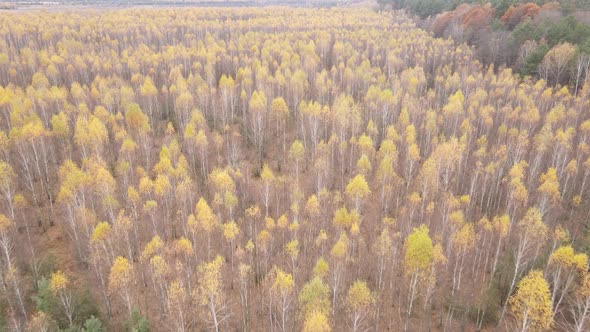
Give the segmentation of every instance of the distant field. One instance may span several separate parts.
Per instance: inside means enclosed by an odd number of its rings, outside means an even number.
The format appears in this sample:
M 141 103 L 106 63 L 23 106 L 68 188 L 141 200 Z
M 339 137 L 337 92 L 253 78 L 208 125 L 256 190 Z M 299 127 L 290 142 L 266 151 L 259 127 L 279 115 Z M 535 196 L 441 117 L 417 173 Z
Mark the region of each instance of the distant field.
M 224 1 L 218 0 L 200 1 L 196 0 L 180 1 L 174 1 L 158 0 L 154 1 L 144 0 L 118 1 L 105 1 L 97 0 L 93 1 L 75 0 L 66 0 L 64 1 L 21 1 L 0 3 L 0 9 L 25 9 L 80 6 L 115 7 L 143 6 L 160 7 L 172 6 L 179 7 L 190 7 L 194 6 L 203 7 L 246 7 L 269 6 L 302 6 L 321 7 L 344 6 L 372 6 L 375 1 L 352 1 L 336 0 L 332 1 L 314 0 L 305 1 L 303 0 L 262 0 L 258 1 L 254 0 L 234 0 Z

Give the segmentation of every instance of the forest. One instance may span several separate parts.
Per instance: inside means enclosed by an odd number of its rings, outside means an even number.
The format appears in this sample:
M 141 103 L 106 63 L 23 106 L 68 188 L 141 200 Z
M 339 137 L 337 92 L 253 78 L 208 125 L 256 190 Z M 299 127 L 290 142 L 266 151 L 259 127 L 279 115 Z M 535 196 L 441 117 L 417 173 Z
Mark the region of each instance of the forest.
M 474 47 L 478 60 L 487 65 L 492 64 L 497 67 L 508 66 L 523 77 L 530 76 L 543 79 L 552 85 L 571 85 L 576 92 L 584 80 L 583 76 L 590 64 L 590 2 L 583 0 L 561 0 L 557 1 L 537 0 L 527 1 L 523 0 L 461 1 L 425 0 L 379 0 L 379 9 L 384 10 L 395 8 L 402 8 L 417 16 L 421 26 L 439 37 L 449 37 L 460 43 L 465 42 Z M 558 56 L 563 63 L 557 75 L 551 74 L 551 61 Z
M 0 16 L 0 331 L 308 331 L 588 331 L 590 327 L 590 89 L 589 66 L 582 67 L 576 85 L 559 79 L 571 63 L 552 50 L 546 54 L 546 77 L 523 76 L 508 66 L 493 66 L 481 60 L 475 48 L 420 28 L 412 14 L 402 10 L 377 11 L 366 8 L 152 8 L 1 11 Z

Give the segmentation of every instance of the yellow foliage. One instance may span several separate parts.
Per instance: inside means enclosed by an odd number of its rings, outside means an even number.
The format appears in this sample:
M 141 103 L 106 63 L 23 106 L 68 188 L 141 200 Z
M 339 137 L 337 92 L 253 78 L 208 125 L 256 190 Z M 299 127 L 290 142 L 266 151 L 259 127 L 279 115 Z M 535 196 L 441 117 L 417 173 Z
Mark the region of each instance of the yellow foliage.
M 96 225 L 96 226 L 92 234 L 90 239 L 91 243 L 101 243 L 108 239 L 111 235 L 112 229 L 110 224 L 106 222 L 101 222 Z
M 296 162 L 300 162 L 304 155 L 305 151 L 305 149 L 301 141 L 297 140 L 294 140 L 292 144 L 289 151 L 289 158 L 294 161 Z
M 335 243 L 330 252 L 331 256 L 335 257 L 337 259 L 343 259 L 345 256 L 347 252 L 348 248 L 348 242 L 349 240 L 346 234 L 347 233 L 342 233 L 338 241 Z
M 305 207 L 306 212 L 311 216 L 317 216 L 320 212 L 320 205 L 317 196 L 314 194 L 308 198 Z
M 266 97 L 264 93 L 265 92 L 254 91 L 249 102 L 249 108 L 251 112 L 264 112 L 266 111 L 267 101 Z
M 292 259 L 296 259 L 298 257 L 299 253 L 299 242 L 297 239 L 293 239 L 295 240 L 292 240 L 286 244 L 285 249 L 287 253 Z
M 270 231 L 274 230 L 274 229 L 276 226 L 275 220 L 273 218 L 269 217 L 265 217 L 265 228 Z
M 223 230 L 223 234 L 226 240 L 231 241 L 235 239 L 240 232 L 240 230 L 236 222 L 232 220 L 223 224 L 222 228 Z
M 260 211 L 258 206 L 254 205 L 245 210 L 245 214 L 248 216 L 252 218 L 255 218 L 259 216 L 260 215 Z
M 153 274 L 158 278 L 162 278 L 168 273 L 169 269 L 168 263 L 166 261 L 163 257 L 159 255 L 156 255 L 150 258 L 150 267 L 152 271 Z
M 109 291 L 112 293 L 116 293 L 121 290 L 130 286 L 133 282 L 134 278 L 133 271 L 133 267 L 126 258 L 119 256 L 115 259 L 110 271 L 108 283 Z
M 307 316 L 304 323 L 303 330 L 305 332 L 330 332 L 331 330 L 327 316 L 323 312 L 319 311 L 315 311 Z
M 197 203 L 195 209 L 195 216 L 198 223 L 199 227 L 201 227 L 205 232 L 210 233 L 218 226 L 218 221 L 217 217 L 203 197 L 201 197 Z
M 275 179 L 275 177 L 272 171 L 268 166 L 266 163 L 265 163 L 260 174 L 261 179 L 265 182 L 266 185 L 270 185 Z
M 255 248 L 255 246 L 252 240 L 251 239 L 246 243 L 245 248 L 248 252 L 252 252 Z
M 197 298 L 202 305 L 206 305 L 209 303 L 219 304 L 222 300 L 223 296 L 221 273 L 221 269 L 223 265 L 223 258 L 218 255 L 215 259 L 209 262 L 202 263 L 198 268 L 199 279 L 200 281 L 198 289 Z
M 274 281 L 271 287 L 272 291 L 279 293 L 283 297 L 284 297 L 293 292 L 294 287 L 294 283 L 293 278 L 291 274 L 287 273 L 276 267 L 273 268 L 274 276 Z
M 320 312 L 326 315 L 331 310 L 330 295 L 330 291 L 327 285 L 323 282 L 319 276 L 315 276 L 312 280 L 306 283 L 301 290 L 298 297 L 301 307 L 302 312 L 306 315 L 316 312 Z
M 559 243 L 569 242 L 570 240 L 569 232 L 560 225 L 557 225 L 553 233 L 553 239 Z
M 473 224 L 469 223 L 465 223 L 454 235 L 452 239 L 452 243 L 455 250 L 459 252 L 465 252 L 472 249 L 475 245 L 476 237 L 474 230 Z
M 365 281 L 356 280 L 350 287 L 347 294 L 346 300 L 347 304 L 352 311 L 364 311 L 368 310 L 375 302 L 375 297 L 370 290 L 367 285 Z
M 551 328 L 553 322 L 551 304 L 551 296 L 548 283 L 544 278 L 542 272 L 538 270 L 533 270 L 518 283 L 517 291 L 509 298 L 510 308 L 517 321 L 517 325 L 521 331 L 528 330 L 539 331 Z
M 523 233 L 528 233 L 532 237 L 528 240 L 535 241 L 539 244 L 546 240 L 548 229 L 545 223 L 543 222 L 541 212 L 536 208 L 529 208 L 526 213 L 524 217 L 519 221 L 518 226 Z
M 141 254 L 141 260 L 147 260 L 157 253 L 164 247 L 164 243 L 158 235 L 156 235 L 146 244 Z
M 322 256 L 317 261 L 315 266 L 313 269 L 313 274 L 314 278 L 316 276 L 322 278 L 326 276 L 329 270 L 329 265 Z
M 420 227 L 414 228 L 412 233 L 406 238 L 404 245 L 404 256 L 405 274 L 411 274 L 429 269 L 434 262 L 434 247 L 431 239 L 429 235 L 429 228 L 425 225 L 421 225 Z
M 50 282 L 50 286 L 51 290 L 54 294 L 58 294 L 63 291 L 67 289 L 69 284 L 69 281 L 66 275 L 61 271 L 58 271 L 51 274 Z
M 501 216 L 497 216 L 492 219 L 492 224 L 495 231 L 497 233 L 503 238 L 507 235 L 510 225 L 510 217 L 507 215 L 503 215 Z
M 557 173 L 555 168 L 549 168 L 546 173 L 542 174 L 539 179 L 540 185 L 537 190 L 542 194 L 550 198 L 551 201 L 556 202 L 561 198 L 559 187 L 559 183 L 557 177 Z
M 565 246 L 562 246 L 555 250 L 549 259 L 549 264 L 558 266 L 565 269 L 572 269 L 578 272 L 583 272 L 588 270 L 588 258 L 586 254 L 582 253 L 575 253 L 573 247 L 569 245 Z
M 288 226 L 288 219 L 286 215 L 284 214 L 278 218 L 276 223 L 279 228 L 284 229 Z
M 174 248 L 176 252 L 187 257 L 189 257 L 194 254 L 193 246 L 191 242 L 191 241 L 184 237 L 181 237 L 174 242 Z

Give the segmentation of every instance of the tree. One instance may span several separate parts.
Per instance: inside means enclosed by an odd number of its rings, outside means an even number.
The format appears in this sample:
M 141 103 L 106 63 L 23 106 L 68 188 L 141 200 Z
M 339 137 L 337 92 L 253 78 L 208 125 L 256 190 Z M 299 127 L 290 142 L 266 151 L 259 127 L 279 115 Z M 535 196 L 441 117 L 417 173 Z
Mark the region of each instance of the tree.
M 365 178 L 362 174 L 357 174 L 354 178 L 350 180 L 346 187 L 346 194 L 354 201 L 356 213 L 360 212 L 360 207 L 362 199 L 367 197 L 371 192 Z
M 111 306 L 109 290 L 108 271 L 112 265 L 114 259 L 113 255 L 111 242 L 112 230 L 111 225 L 105 222 L 100 222 L 95 227 L 90 238 L 90 263 L 99 282 L 101 292 L 107 308 L 107 312 L 111 312 Z
M 584 331 L 585 324 L 588 319 L 590 315 L 590 272 L 584 272 L 581 277 L 580 286 L 576 289 L 573 300 L 573 307 L 571 311 L 573 315 L 574 324 L 574 329 L 576 332 L 580 332 Z
M 234 114 L 236 94 L 235 87 L 235 83 L 234 79 L 230 76 L 222 75 L 219 81 L 219 89 L 221 93 L 222 97 L 222 126 L 225 127 L 229 123 L 234 121 Z M 229 117 L 227 116 L 229 112 Z
M 155 254 L 151 257 L 149 261 L 149 269 L 152 281 L 153 288 L 157 299 L 160 301 L 160 306 L 162 310 L 165 310 L 167 303 L 166 298 L 167 294 L 166 289 L 166 282 L 165 280 L 167 275 L 170 271 L 170 267 L 164 258 L 160 255 Z
M 511 294 L 516 284 L 517 279 L 522 271 L 522 268 L 532 259 L 534 261 L 538 253 L 537 249 L 544 244 L 547 234 L 547 227 L 543 221 L 539 209 L 535 208 L 529 208 L 524 216 L 517 224 L 518 244 L 516 249 L 514 265 L 514 274 L 510 286 L 508 290 L 508 294 Z M 508 303 L 507 299 L 500 314 L 502 319 Z M 530 257 L 531 253 L 534 249 L 534 257 Z
M 144 81 L 140 89 L 140 94 L 147 100 L 148 112 L 148 116 L 152 118 L 153 105 L 158 102 L 157 101 L 157 97 L 158 91 L 154 84 L 152 79 L 148 76 L 147 76 Z
M 452 128 L 451 132 L 453 136 L 455 136 L 459 122 L 458 122 L 464 110 L 464 99 L 465 101 L 464 95 L 460 89 L 448 98 L 448 102 L 443 108 L 443 113 L 447 119 L 448 123 L 451 124 L 451 128 Z
M 588 256 L 583 253 L 576 253 L 569 244 L 568 246 L 561 246 L 552 253 L 549 259 L 548 268 L 552 288 L 551 297 L 552 319 L 559 312 L 563 299 L 567 296 L 574 286 L 575 279 L 588 270 Z
M 498 236 L 498 241 L 496 245 L 496 252 L 494 257 L 494 261 L 492 267 L 492 274 L 495 273 L 500 253 L 501 245 L 502 240 L 508 235 L 510 224 L 510 218 L 507 214 L 502 216 L 497 216 L 492 219 L 492 227 L 494 231 Z
M 199 152 L 200 156 L 201 164 L 201 172 L 202 176 L 206 176 L 204 175 L 208 173 L 209 166 L 208 168 L 208 159 L 207 157 L 209 144 L 209 140 L 203 129 L 199 129 L 194 138 L 194 143 Z
M 51 276 L 50 283 L 50 287 L 52 292 L 60 301 L 64 309 L 65 314 L 68 319 L 70 328 L 72 326 L 75 307 L 72 301 L 72 296 L 71 292 L 69 288 L 69 280 L 65 274 L 61 271 L 56 271 Z
M 276 267 L 274 267 L 269 275 L 273 277 L 272 284 L 270 291 L 271 293 L 271 305 L 274 298 L 277 301 L 280 314 L 280 327 L 282 331 L 288 331 L 288 325 L 289 309 L 292 299 L 292 295 L 294 291 L 294 282 L 292 274 L 287 273 Z M 271 315 L 271 326 L 272 324 L 272 313 Z
M 532 3 L 526 3 L 514 5 L 510 6 L 504 13 L 500 18 L 510 29 L 514 28 L 517 24 L 526 19 L 535 17 L 539 12 L 541 8 L 537 4 L 530 2 Z
M 454 235 L 451 241 L 453 248 L 455 252 L 455 265 L 453 273 L 453 287 L 452 294 L 459 290 L 461 282 L 465 260 L 469 250 L 470 251 L 475 247 L 476 237 L 474 230 L 473 224 L 469 223 L 464 223 L 461 227 Z
M 209 257 L 211 250 L 211 236 L 214 230 L 219 226 L 217 217 L 212 210 L 205 199 L 202 196 L 197 203 L 195 209 L 195 217 L 200 229 L 204 231 L 207 237 L 207 256 Z
M 575 76 L 575 82 L 574 95 L 577 96 L 582 78 L 583 76 L 585 81 L 588 79 L 590 71 L 590 54 L 582 52 L 583 53 L 579 53 L 576 59 L 576 63 L 575 69 L 576 67 Z
M 287 253 L 287 254 L 291 260 L 293 275 L 297 274 L 296 273 L 296 261 L 299 255 L 300 248 L 299 247 L 299 240 L 295 239 L 290 241 L 285 245 L 285 249 Z
M 559 84 L 561 81 L 561 77 L 566 69 L 571 60 L 575 54 L 576 51 L 574 46 L 569 43 L 565 42 L 554 46 L 554 47 L 549 50 L 541 62 L 540 69 L 543 74 L 545 80 L 548 80 L 550 74 L 552 75 L 556 84 Z
M 380 318 L 381 306 L 381 295 L 385 285 L 384 275 L 390 255 L 393 255 L 394 259 L 396 255 L 390 234 L 388 228 L 384 228 L 376 240 L 373 245 L 373 251 L 377 256 L 377 280 L 376 305 L 376 317 L 377 325 Z M 399 236 L 399 233 L 395 234 Z
M 115 220 L 114 225 L 114 232 L 118 235 L 123 247 L 126 247 L 128 256 L 133 260 L 134 257 L 133 243 L 130 234 L 131 231 L 134 226 L 132 221 L 130 217 L 126 214 L 125 210 L 121 209 L 118 214 Z M 137 247 L 139 248 L 139 243 L 136 242 Z
M 323 108 L 318 102 L 310 101 L 309 102 L 301 101 L 299 108 L 299 115 L 303 124 L 304 122 L 306 126 L 302 126 L 302 135 L 305 143 L 311 141 L 312 150 L 315 154 L 320 134 L 321 124 L 322 118 L 324 117 L 323 110 L 327 112 L 329 110 Z
M 405 274 L 410 276 L 410 285 L 408 293 L 408 299 L 407 318 L 403 328 L 407 331 L 408 321 L 412 313 L 415 298 L 419 283 L 427 285 L 432 284 L 433 275 L 434 271 L 433 267 L 446 259 L 440 254 L 440 250 L 433 244 L 429 234 L 429 228 L 425 225 L 421 225 L 420 227 L 414 228 L 412 232 L 406 239 L 404 245 L 404 260 Z
M 372 313 L 373 307 L 375 303 L 375 298 L 368 287 L 365 281 L 356 280 L 350 287 L 346 298 L 347 306 L 352 316 L 351 318 L 352 322 L 352 331 L 356 332 L 363 328 L 365 318 Z
M 549 75 L 548 70 L 545 66 L 541 67 L 540 66 L 545 56 L 549 51 L 549 45 L 543 44 L 537 47 L 525 58 L 524 65 L 521 67 L 520 72 L 523 75 L 529 75 L 537 73 L 538 69 L 540 72 L 538 73 L 547 77 Z
M 16 154 L 25 179 L 24 183 L 33 196 L 33 202 L 35 206 L 39 205 L 41 198 L 36 183 L 40 183 L 42 193 L 52 198 L 49 202 L 50 209 L 53 209 L 53 198 L 49 183 L 50 177 L 50 152 L 46 142 L 48 133 L 42 121 L 36 113 L 27 115 L 26 120 L 21 120 L 20 126 L 13 126 L 10 131 L 9 138 L 13 150 Z M 89 130 L 88 135 L 92 136 L 97 131 L 93 125 Z M 103 142 L 100 137 L 96 137 L 95 145 L 99 145 Z
M 249 285 L 252 272 L 250 265 L 245 264 L 241 263 L 238 268 L 238 275 L 240 295 L 241 304 L 242 308 L 242 312 L 243 326 L 248 328 L 249 324 L 250 310 Z
M 549 329 L 553 324 L 551 304 L 551 297 L 548 283 L 543 277 L 542 272 L 538 270 L 533 270 L 526 275 L 519 283 L 516 293 L 509 298 L 510 308 L 516 320 L 518 328 L 522 332 L 531 330 L 535 331 Z
M 415 166 L 420 159 L 420 149 L 416 142 L 416 130 L 414 126 L 410 124 L 405 129 L 406 153 L 406 168 L 405 173 L 406 187 L 410 187 L 409 186 L 412 180 Z
M 130 262 L 125 258 L 119 255 L 114 261 L 110 271 L 108 285 L 111 296 L 119 296 L 124 302 L 130 314 L 132 313 L 133 305 L 132 291 L 131 288 L 135 282 L 134 277 L 134 269 Z
M 184 285 L 187 285 L 189 291 L 192 291 L 192 284 L 191 282 L 193 274 L 193 260 L 195 256 L 195 251 L 193 245 L 191 241 L 185 237 L 182 237 L 173 242 L 173 249 L 175 254 L 178 258 L 177 264 L 180 265 L 178 268 L 182 268 L 185 272 L 185 281 Z
M 349 239 L 346 232 L 342 232 L 337 242 L 335 243 L 330 252 L 330 255 L 333 260 L 331 278 L 330 280 L 332 289 L 332 305 L 335 309 L 336 305 L 336 300 L 338 295 L 338 291 L 343 281 L 346 261 L 346 258 L 349 252 Z
M 203 263 L 198 267 L 198 273 L 200 282 L 198 288 L 196 289 L 195 296 L 199 304 L 206 307 L 208 310 L 210 320 L 215 331 L 218 332 L 220 328 L 220 324 L 230 316 L 226 313 L 227 307 L 225 303 L 225 299 L 221 275 L 221 269 L 223 265 L 223 259 L 221 256 L 217 256 L 214 260 Z
M 272 171 L 265 162 L 262 168 L 260 175 L 261 180 L 262 178 L 263 184 L 263 198 L 265 206 L 265 216 L 268 216 L 268 210 L 270 194 L 270 189 L 273 184 L 275 177 Z
M 81 148 L 83 156 L 86 157 L 92 152 L 97 156 L 101 156 L 104 145 L 108 138 L 108 132 L 106 127 L 101 120 L 93 115 L 89 115 L 87 118 L 84 116 L 79 116 L 75 128 L 74 139 L 77 145 Z
M 56 322 L 46 313 L 41 311 L 34 314 L 31 318 L 27 325 L 27 327 L 25 331 L 30 332 L 46 332 L 51 331 L 58 330 L 57 322 Z M 98 332 L 103 332 L 99 330 Z
M 510 180 L 509 184 L 510 190 L 509 198 L 508 203 L 509 204 L 508 211 L 511 212 L 519 206 L 525 206 L 528 202 L 528 192 L 526 187 L 523 182 L 524 174 L 527 164 L 524 160 L 519 163 L 515 164 L 510 170 L 509 174 Z
M 265 134 L 266 122 L 267 104 L 267 100 L 264 92 L 260 91 L 254 91 L 250 99 L 249 104 L 250 123 L 253 141 L 259 155 L 259 158 L 262 158 L 262 146 L 264 142 Z
M 126 325 L 128 330 L 135 332 L 135 331 L 140 332 L 150 332 L 150 324 L 148 320 L 144 317 L 141 315 L 140 311 L 136 308 L 134 308 Z
M 319 276 L 315 276 L 312 280 L 308 281 L 303 287 L 299 294 L 299 301 L 302 312 L 305 317 L 309 317 L 315 313 L 319 312 L 326 315 L 331 311 L 330 298 L 330 291 L 328 287 Z
M 101 321 L 97 318 L 93 316 L 92 316 L 86 320 L 82 329 L 82 332 L 105 332 L 106 330 Z
M 227 168 L 224 169 L 216 168 L 209 174 L 208 181 L 212 186 L 215 193 L 214 198 L 214 204 L 218 205 L 222 203 L 229 212 L 229 219 L 233 218 L 234 209 L 238 203 L 238 199 L 236 195 L 236 183 L 230 174 L 232 174 L 231 169 Z
M 185 331 L 188 318 L 186 315 L 188 314 L 185 310 L 189 301 L 189 295 L 183 285 L 178 281 L 173 281 L 167 288 L 167 309 L 170 315 L 174 317 L 173 322 L 177 331 Z
M 295 140 L 292 144 L 289 151 L 289 160 L 291 160 L 295 165 L 296 180 L 298 184 L 299 182 L 299 163 L 303 160 L 305 152 L 305 149 L 303 145 L 300 140 Z
M 389 202 L 389 198 L 394 188 L 394 182 L 398 182 L 399 178 L 394 169 L 394 160 L 390 157 L 391 152 L 384 152 L 386 153 L 379 164 L 377 169 L 376 176 L 381 186 L 381 204 L 383 211 L 387 211 Z M 381 147 L 380 152 L 385 151 L 384 146 L 386 143 L 384 140 Z M 426 181 L 425 183 L 424 190 L 426 187 Z M 395 145 L 391 147 L 395 149 Z M 424 196 L 425 189 L 423 193 Z
M 15 227 L 14 222 L 4 215 L 0 213 L 0 248 L 4 257 L 1 271 L 0 274 L 1 288 L 9 303 L 9 305 L 13 315 L 22 315 L 22 317 L 26 317 L 26 311 L 23 298 L 23 294 L 18 279 L 18 271 L 13 260 L 12 252 Z M 12 299 L 10 293 L 14 293 L 16 300 Z M 11 287 L 10 291 L 6 287 Z M 12 304 L 14 300 L 16 303 Z M 19 306 L 16 309 L 15 306 Z
M 558 202 L 561 198 L 557 173 L 555 168 L 549 168 L 546 173 L 542 174 L 539 179 L 540 185 L 537 190 L 541 195 L 540 208 L 539 208 L 542 213 L 545 211 L 549 203 L 554 203 Z
M 271 113 L 275 120 L 276 124 L 276 132 L 278 136 L 282 128 L 282 151 L 284 156 L 286 149 L 286 144 L 287 120 L 289 116 L 289 110 L 287 105 L 285 101 L 282 97 L 277 97 L 272 100 L 271 105 Z
M 157 235 L 155 235 L 144 247 L 144 248 L 140 256 L 140 261 L 149 261 L 154 255 L 158 255 L 163 249 L 165 245 L 161 238 Z
M 222 226 L 224 238 L 229 242 L 231 255 L 231 264 L 233 270 L 234 256 L 234 242 L 236 238 L 239 234 L 240 233 L 240 229 L 236 222 L 232 220 L 231 221 L 224 223 Z
M 15 219 L 14 203 L 13 199 L 15 194 L 16 188 L 15 181 L 16 175 L 11 165 L 5 162 L 0 161 L 0 193 L 3 197 L 8 209 L 9 216 L 13 219 Z

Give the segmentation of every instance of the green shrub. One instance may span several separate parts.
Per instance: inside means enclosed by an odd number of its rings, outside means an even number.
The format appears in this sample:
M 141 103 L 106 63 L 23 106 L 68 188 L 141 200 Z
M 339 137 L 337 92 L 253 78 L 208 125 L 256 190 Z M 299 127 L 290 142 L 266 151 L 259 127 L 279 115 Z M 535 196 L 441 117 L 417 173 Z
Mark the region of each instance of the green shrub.
M 127 331 L 132 332 L 149 332 L 150 330 L 150 326 L 149 322 L 146 318 L 141 315 L 140 311 L 136 308 L 135 307 L 132 311 L 131 316 L 128 321 L 126 325 L 127 325 Z
M 99 319 L 94 316 L 93 315 L 84 322 L 84 326 L 82 330 L 84 332 L 105 332 L 106 330 L 102 323 Z

